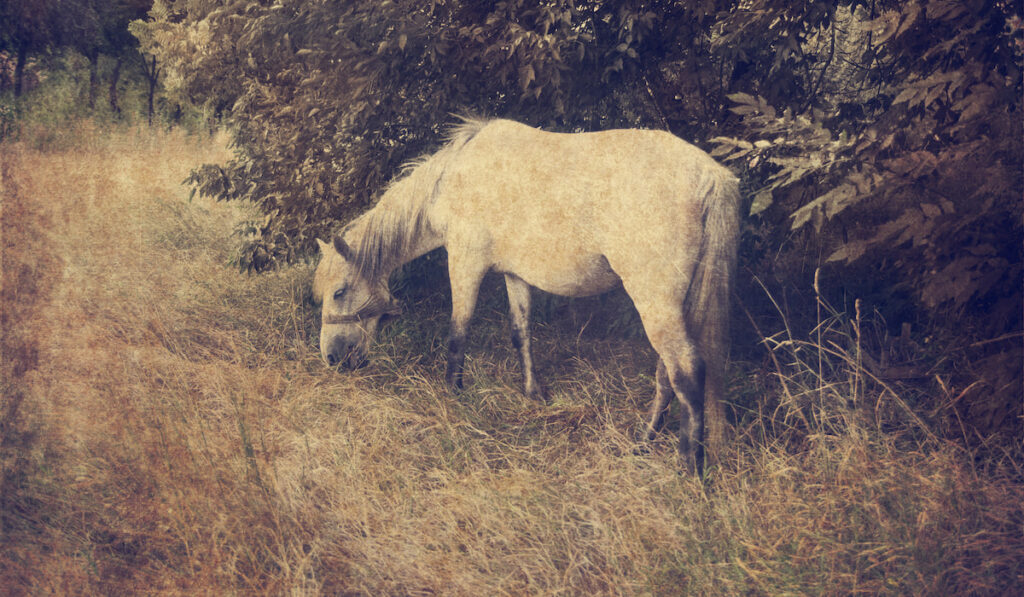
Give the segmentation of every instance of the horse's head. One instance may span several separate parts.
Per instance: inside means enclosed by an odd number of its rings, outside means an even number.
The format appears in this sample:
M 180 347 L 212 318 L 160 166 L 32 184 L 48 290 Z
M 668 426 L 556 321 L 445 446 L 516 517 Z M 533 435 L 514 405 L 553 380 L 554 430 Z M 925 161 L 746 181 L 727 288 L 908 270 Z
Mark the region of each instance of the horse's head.
M 386 282 L 367 280 L 359 271 L 354 262 L 353 252 L 339 235 L 334 238 L 333 245 L 318 240 L 321 252 L 321 258 L 315 273 L 312 291 L 314 299 L 322 304 L 322 320 L 320 338 L 320 347 L 322 356 L 329 366 L 343 365 L 352 368 L 357 368 L 366 364 L 369 343 L 375 334 L 382 317 L 400 313 L 400 308 L 387 289 Z

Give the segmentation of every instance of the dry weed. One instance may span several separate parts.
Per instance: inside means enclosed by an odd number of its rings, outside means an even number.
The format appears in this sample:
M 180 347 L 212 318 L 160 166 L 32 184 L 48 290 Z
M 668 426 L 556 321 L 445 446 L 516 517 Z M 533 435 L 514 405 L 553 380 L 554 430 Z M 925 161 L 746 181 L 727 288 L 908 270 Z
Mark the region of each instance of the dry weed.
M 310 269 L 302 265 L 251 278 L 229 267 L 237 207 L 192 200 L 180 183 L 192 165 L 225 158 L 220 140 L 134 130 L 101 135 L 94 131 L 70 148 L 43 153 L 22 146 L 0 146 L 4 167 L 4 312 L 28 323 L 17 328 L 39 355 L 15 376 L 5 366 L 3 583 L 20 593 L 407 594 L 1000 594 L 1024 588 L 1024 493 L 1011 468 L 983 472 L 962 453 L 944 444 L 907 450 L 875 432 L 843 433 L 823 429 L 795 450 L 761 428 L 745 427 L 705 483 L 680 475 L 670 446 L 636 456 L 632 439 L 652 388 L 646 348 L 637 343 L 561 337 L 553 328 L 538 332 L 551 404 L 535 404 L 517 392 L 518 374 L 500 316 L 482 312 L 468 365 L 472 384 L 461 396 L 448 393 L 441 381 L 444 309 L 421 306 L 386 333 L 370 367 L 347 375 L 322 367 L 316 350 L 316 313 L 304 300 Z M 10 264 L 23 264 L 43 289 L 30 295 L 7 290 L 24 287 Z M 5 363 L 16 349 L 5 322 Z

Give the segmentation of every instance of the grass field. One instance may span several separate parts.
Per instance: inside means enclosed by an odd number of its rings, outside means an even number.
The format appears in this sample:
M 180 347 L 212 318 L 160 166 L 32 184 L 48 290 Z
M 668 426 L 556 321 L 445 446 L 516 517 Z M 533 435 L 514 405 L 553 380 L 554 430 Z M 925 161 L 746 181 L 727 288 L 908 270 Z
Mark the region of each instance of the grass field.
M 866 393 L 857 367 L 832 367 L 830 378 L 768 383 L 735 366 L 732 390 L 754 398 L 734 430 L 734 439 L 703 482 L 679 474 L 670 436 L 645 455 L 634 452 L 634 438 L 653 388 L 653 355 L 644 341 L 613 338 L 581 323 L 538 326 L 536 348 L 550 403 L 535 403 L 518 392 L 518 365 L 506 336 L 500 294 L 492 292 L 476 320 L 466 364 L 471 387 L 454 396 L 443 385 L 446 314 L 444 291 L 415 297 L 374 348 L 372 365 L 353 374 L 328 370 L 318 358 L 318 312 L 307 301 L 311 264 L 248 277 L 230 265 L 243 208 L 192 198 L 181 183 L 193 165 L 227 158 L 223 139 L 139 130 L 99 131 L 83 122 L 46 151 L 24 144 L 0 145 L 3 234 L 3 374 L 0 583 L 11 594 L 293 594 L 493 595 L 552 594 L 836 595 L 863 594 L 999 595 L 1024 593 L 1024 489 L 1018 451 L 977 461 L 955 445 L 914 429 L 882 428 L 867 414 L 911 409 L 898 395 Z

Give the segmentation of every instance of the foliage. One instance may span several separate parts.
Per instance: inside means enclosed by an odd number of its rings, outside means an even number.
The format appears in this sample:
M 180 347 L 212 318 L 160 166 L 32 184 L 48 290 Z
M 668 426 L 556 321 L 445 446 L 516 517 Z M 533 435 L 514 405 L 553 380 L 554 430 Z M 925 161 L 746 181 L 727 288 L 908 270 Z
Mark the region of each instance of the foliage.
M 813 237 L 827 267 L 840 272 L 864 271 L 871 278 L 887 280 L 885 294 L 908 293 L 930 316 L 943 350 L 932 362 L 948 361 L 969 426 L 988 434 L 998 429 L 1019 431 L 1022 390 L 1021 349 L 1024 203 L 1019 199 L 1024 177 L 1024 120 L 1021 109 L 1024 38 L 1019 14 L 1011 13 L 1011 3 L 930 1 L 854 3 L 805 43 L 819 48 L 827 38 L 827 58 L 803 80 L 821 88 L 804 109 L 765 94 L 731 93 L 732 112 L 741 118 L 736 134 L 716 138 L 715 155 L 747 167 L 754 186 L 752 210 L 772 251 L 785 247 L 791 234 Z M 748 28 L 743 37 L 767 36 L 768 30 Z
M 366 207 L 402 164 L 437 143 L 456 113 L 498 114 L 558 129 L 604 128 L 654 122 L 650 95 L 632 96 L 633 89 L 649 89 L 651 58 L 670 52 L 696 9 L 658 2 L 648 6 L 609 2 L 405 2 L 241 2 L 228 4 L 181 1 L 158 5 L 140 34 L 168 67 L 180 95 L 230 110 L 238 156 L 226 167 L 205 167 L 192 175 L 201 192 L 219 197 L 254 201 L 266 215 L 247 253 L 246 265 L 259 269 L 314 249 L 313 239 Z
M 190 179 L 204 195 L 253 201 L 264 214 L 242 263 L 257 269 L 296 258 L 313 248 L 313 238 L 365 208 L 402 163 L 435 145 L 456 113 L 498 114 L 565 131 L 635 125 L 665 127 L 700 137 L 718 134 L 716 153 L 731 161 L 746 160 L 747 176 L 756 190 L 753 214 L 790 216 L 793 230 L 813 228 L 834 263 L 872 257 L 897 274 L 927 308 L 954 308 L 981 301 L 1009 326 L 1020 293 L 1006 292 L 1020 276 L 1020 202 L 1014 190 L 1021 188 L 1021 24 L 1006 2 L 784 2 L 777 0 L 696 3 L 600 1 L 412 2 L 218 2 L 211 0 L 158 1 L 150 22 L 134 24 L 148 51 L 168 62 L 177 91 L 184 97 L 230 111 L 237 154 L 231 164 L 199 168 Z
M 81 144 L 82 132 L 96 127 L 113 129 L 140 124 L 147 115 L 147 84 L 137 67 L 142 56 L 129 54 L 124 63 L 124 73 L 118 85 L 120 113 L 115 113 L 105 101 L 90 107 L 87 100 L 93 63 L 73 49 L 66 48 L 50 52 L 33 67 L 42 81 L 36 86 L 27 86 L 20 99 L 8 94 L 0 95 L 0 142 L 21 142 L 33 147 L 54 149 Z M 174 126 L 193 132 L 209 132 L 209 115 L 189 106 L 181 106 L 164 98 L 156 98 L 153 126 L 169 127 Z M 109 80 L 116 65 L 116 58 L 100 55 L 95 63 L 99 79 Z
M 771 207 L 790 216 L 792 230 L 812 228 L 828 251 L 827 262 L 849 263 L 868 257 L 895 273 L 926 307 L 961 314 L 968 305 L 984 310 L 994 331 L 1020 325 L 1021 231 L 1023 208 L 1019 198 L 1022 182 L 1021 29 L 1004 4 L 983 2 L 957 3 L 934 1 L 853 6 L 841 24 L 818 34 L 831 37 L 830 49 L 846 65 L 830 75 L 823 65 L 820 79 L 835 89 L 813 98 L 813 109 L 802 112 L 791 104 L 748 93 L 731 94 L 732 111 L 742 117 L 742 137 L 719 137 L 716 154 L 759 169 L 761 185 L 755 196 L 752 215 Z
M 128 30 L 128 24 L 133 20 L 145 17 L 152 4 L 152 0 L 58 0 L 60 17 L 59 38 L 63 44 L 74 48 L 87 57 L 92 57 L 101 53 L 109 55 L 119 55 L 137 46 L 138 42 Z
M 20 96 L 22 90 L 21 75 L 29 55 L 42 53 L 61 48 L 72 48 L 88 58 L 94 66 L 89 98 L 90 108 L 95 90 L 95 74 L 99 55 L 103 54 L 122 58 L 132 52 L 138 42 L 127 30 L 128 22 L 145 16 L 153 0 L 5 0 L 0 5 L 0 50 L 10 49 L 17 58 L 17 74 L 14 86 L 15 96 Z M 116 87 L 111 88 L 111 105 L 117 107 Z
M 0 49 L 17 51 L 25 47 L 35 50 L 45 48 L 55 41 L 57 31 L 58 15 L 56 0 L 5 0 L 0 6 Z
M 59 13 L 56 0 L 5 0 L 0 5 L 0 50 L 9 51 L 15 58 L 15 63 L 13 87 L 15 96 L 19 96 L 23 90 L 23 77 L 29 54 L 46 50 L 54 44 L 58 35 Z

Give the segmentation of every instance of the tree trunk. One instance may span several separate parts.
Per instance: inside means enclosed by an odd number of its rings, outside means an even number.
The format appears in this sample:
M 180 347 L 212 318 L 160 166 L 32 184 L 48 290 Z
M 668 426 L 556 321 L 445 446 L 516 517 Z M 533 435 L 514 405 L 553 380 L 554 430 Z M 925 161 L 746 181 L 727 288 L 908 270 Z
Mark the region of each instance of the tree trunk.
M 27 60 L 28 48 L 28 44 L 22 44 L 18 49 L 14 78 L 14 97 L 19 98 L 23 92 L 24 71 Z
M 95 102 L 99 81 L 99 57 L 98 52 L 90 52 L 87 56 L 89 63 L 89 82 L 87 100 L 87 106 L 91 111 L 95 106 Z
M 151 62 L 147 64 L 144 56 L 144 69 L 148 84 L 148 125 L 152 126 L 154 111 L 154 98 L 159 76 L 159 70 L 157 66 L 156 55 L 151 57 Z
M 111 75 L 111 81 L 109 89 L 109 102 L 113 113 L 119 115 L 121 111 L 118 102 L 117 86 L 119 81 L 121 68 L 123 60 L 123 57 L 118 57 L 115 64 L 114 69 Z
M 153 122 L 154 110 L 154 99 L 155 85 L 152 81 L 149 86 L 148 97 L 148 125 L 152 126 Z

